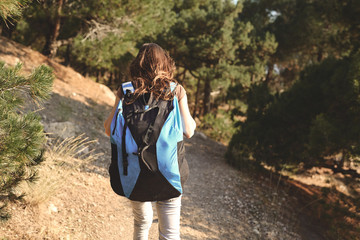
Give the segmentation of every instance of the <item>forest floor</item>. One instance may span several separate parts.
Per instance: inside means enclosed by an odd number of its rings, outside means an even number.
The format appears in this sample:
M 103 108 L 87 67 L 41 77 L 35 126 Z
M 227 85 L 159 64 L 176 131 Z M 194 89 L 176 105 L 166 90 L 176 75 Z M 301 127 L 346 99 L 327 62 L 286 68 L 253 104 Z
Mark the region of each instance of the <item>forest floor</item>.
M 107 169 L 110 162 L 110 141 L 103 131 L 103 123 L 111 109 L 115 95 L 106 87 L 83 77 L 72 70 L 48 59 L 40 54 L 13 42 L 0 38 L 0 59 L 11 66 L 20 61 L 24 63 L 24 71 L 28 72 L 34 67 L 44 63 L 53 67 L 56 76 L 52 96 L 38 112 L 49 135 L 47 159 L 39 169 L 39 179 L 36 184 L 20 187 L 28 194 L 23 201 L 8 205 L 12 216 L 10 220 L 0 224 L 0 239 L 131 239 L 133 230 L 133 220 L 129 200 L 116 195 L 111 189 Z M 279 179 L 272 176 L 251 175 L 233 168 L 227 164 L 224 156 L 227 147 L 208 138 L 198 131 L 194 137 L 186 141 L 186 156 L 190 169 L 190 177 L 185 187 L 182 204 L 181 229 L 182 239 L 309 239 L 328 239 L 325 234 L 326 228 L 305 210 L 312 204 L 308 197 L 305 203 L 302 191 L 294 190 L 294 185 L 279 184 Z M 85 156 L 80 159 L 72 153 L 75 140 L 68 146 L 61 145 L 55 139 L 71 139 L 79 135 L 90 140 L 96 140 L 88 144 L 84 143 L 77 147 Z M 149 239 L 158 239 L 156 210 L 154 212 L 154 218 Z

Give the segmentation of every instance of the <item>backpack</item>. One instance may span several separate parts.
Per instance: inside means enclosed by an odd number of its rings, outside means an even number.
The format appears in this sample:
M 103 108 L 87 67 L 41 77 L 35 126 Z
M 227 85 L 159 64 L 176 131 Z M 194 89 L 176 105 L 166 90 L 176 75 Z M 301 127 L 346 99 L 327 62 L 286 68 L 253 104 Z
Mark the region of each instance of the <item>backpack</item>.
M 111 163 L 109 169 L 110 181 L 113 191 L 119 195 L 137 201 L 160 201 L 180 196 L 183 192 L 183 186 L 188 177 L 189 172 L 187 162 L 185 158 L 182 123 L 177 96 L 172 100 L 155 99 L 152 94 L 147 93 L 138 97 L 133 103 L 127 104 L 135 90 L 131 82 L 126 82 L 121 85 L 124 97 L 120 100 L 111 123 L 111 133 L 110 138 L 112 154 Z M 171 83 L 169 91 L 175 91 L 176 83 Z

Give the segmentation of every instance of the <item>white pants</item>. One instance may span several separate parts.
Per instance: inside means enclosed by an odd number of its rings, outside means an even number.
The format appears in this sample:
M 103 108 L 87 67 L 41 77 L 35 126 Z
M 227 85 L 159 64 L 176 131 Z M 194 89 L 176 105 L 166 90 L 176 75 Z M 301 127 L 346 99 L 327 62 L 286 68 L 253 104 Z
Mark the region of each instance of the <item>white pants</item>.
M 178 197 L 163 201 L 157 201 L 156 204 L 157 216 L 158 214 L 159 238 L 161 240 L 180 240 L 180 220 L 181 200 L 181 196 Z M 152 202 L 145 202 L 131 201 L 133 211 L 134 219 L 134 240 L 147 240 L 148 238 L 149 230 L 151 226 L 153 218 Z

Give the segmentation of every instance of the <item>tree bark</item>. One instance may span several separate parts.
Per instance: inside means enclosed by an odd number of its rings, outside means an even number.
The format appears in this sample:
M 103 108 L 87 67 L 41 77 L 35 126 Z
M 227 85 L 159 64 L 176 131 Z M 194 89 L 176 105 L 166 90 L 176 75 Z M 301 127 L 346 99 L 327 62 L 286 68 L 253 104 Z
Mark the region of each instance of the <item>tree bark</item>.
M 182 77 L 181 84 L 185 85 L 186 71 L 186 69 L 184 69 L 183 76 Z
M 101 70 L 98 70 L 97 73 L 96 82 L 99 83 L 101 79 Z
M 268 63 L 268 70 L 265 80 L 266 83 L 268 83 L 272 80 L 273 76 L 273 72 L 274 66 L 271 62 L 269 65 Z
M 69 66 L 70 64 L 70 62 L 71 58 L 70 60 L 71 50 L 71 45 L 69 42 L 66 47 L 66 51 L 64 59 L 64 64 L 65 66 Z
M 176 76 L 174 77 L 178 82 L 179 83 L 184 86 L 184 81 L 186 73 L 186 69 L 183 69 L 185 70 L 180 73 L 176 74 Z
M 204 91 L 204 95 L 203 110 L 203 115 L 205 115 L 210 112 L 211 108 L 210 98 L 211 88 L 210 79 L 205 79 Z
M 196 92 L 195 97 L 195 103 L 192 116 L 194 117 L 192 118 L 196 117 L 196 115 L 198 107 L 199 98 L 200 88 L 200 83 L 201 83 L 200 79 L 198 79 Z
M 113 72 L 110 72 L 109 74 L 108 83 L 107 81 L 107 86 L 111 88 L 112 87 L 113 79 Z
M 323 52 L 321 48 L 319 48 L 317 56 L 317 60 L 319 63 L 324 59 Z
M 254 83 L 255 76 L 252 72 L 250 82 L 253 83 Z
M 1 25 L 0 35 L 5 37 L 11 39 L 13 33 L 17 26 L 17 22 L 7 24 L 4 22 L 2 22 Z
M 58 47 L 56 43 L 57 38 L 59 35 L 61 23 L 61 13 L 64 1 L 65 0 L 58 0 L 57 3 L 57 9 L 54 22 L 51 24 L 49 25 L 51 26 L 50 33 L 47 37 L 45 45 L 43 49 L 43 54 L 49 56 L 50 58 L 54 58 L 56 55 L 56 54 Z

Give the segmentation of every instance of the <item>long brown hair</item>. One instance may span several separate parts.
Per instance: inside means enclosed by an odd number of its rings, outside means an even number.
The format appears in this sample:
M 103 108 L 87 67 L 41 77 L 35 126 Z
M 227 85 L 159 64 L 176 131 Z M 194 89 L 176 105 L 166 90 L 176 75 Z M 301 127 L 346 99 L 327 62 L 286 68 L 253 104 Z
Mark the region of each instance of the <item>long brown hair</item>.
M 135 85 L 136 89 L 132 98 L 131 102 L 135 101 L 136 98 L 145 93 L 153 93 L 154 97 L 166 100 L 170 100 L 173 99 L 174 95 L 172 91 L 170 91 L 170 83 L 177 81 L 173 79 L 173 75 L 175 71 L 175 64 L 173 60 L 169 55 L 168 52 L 163 49 L 158 45 L 154 43 L 144 43 L 140 49 L 135 59 L 131 62 L 130 67 L 130 76 Z

